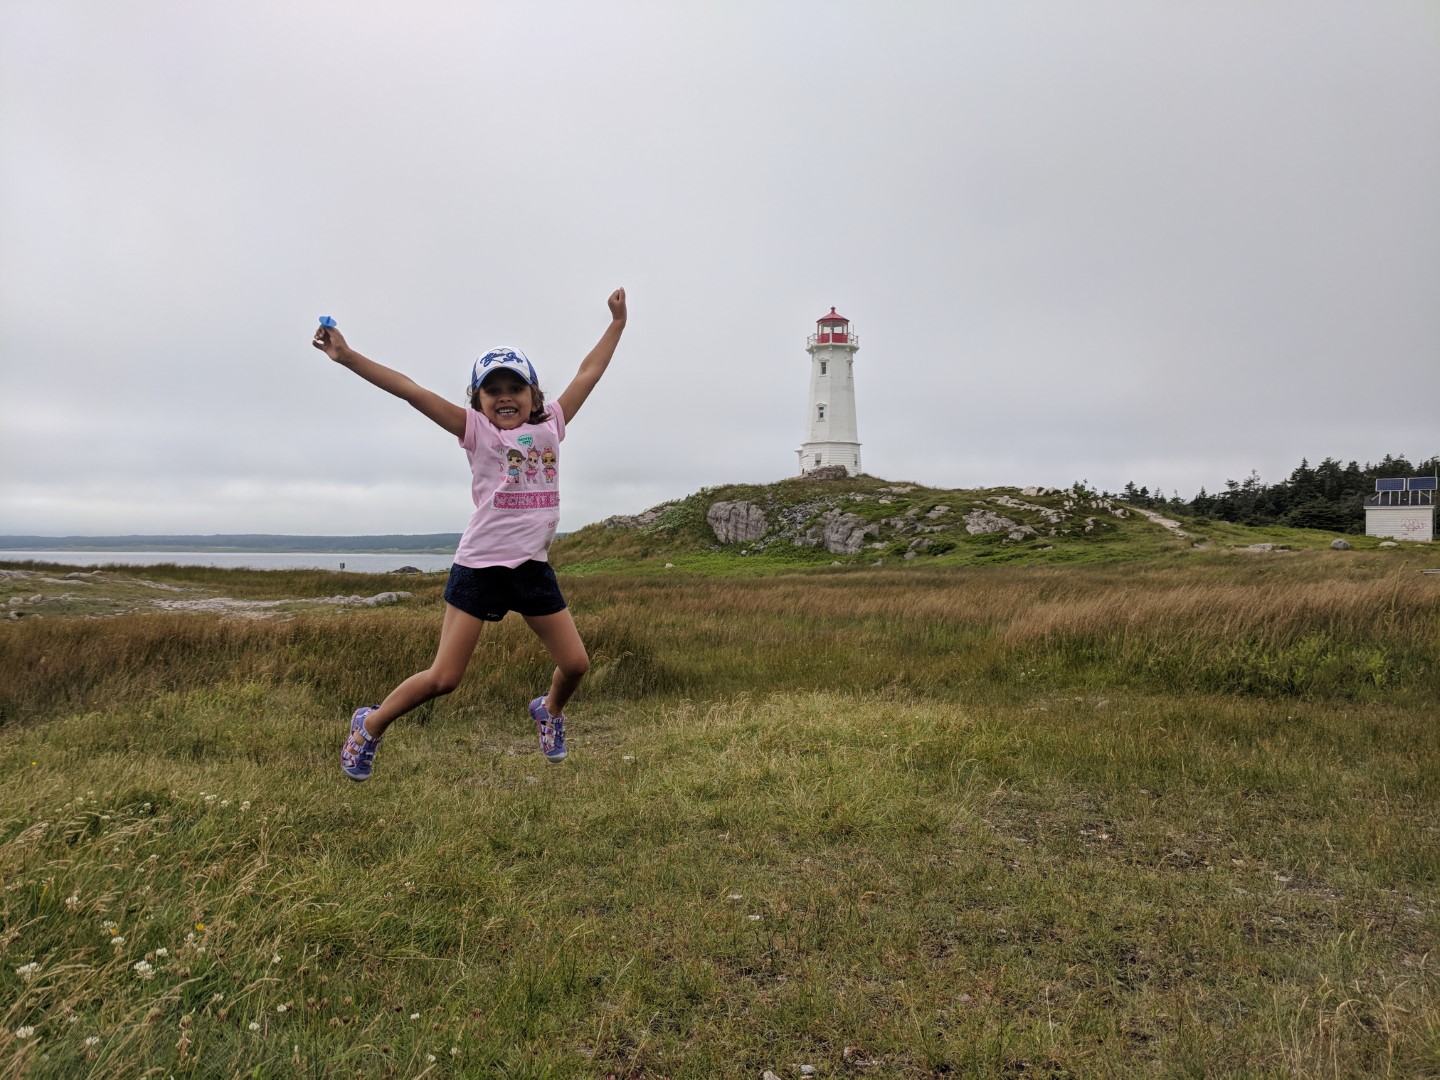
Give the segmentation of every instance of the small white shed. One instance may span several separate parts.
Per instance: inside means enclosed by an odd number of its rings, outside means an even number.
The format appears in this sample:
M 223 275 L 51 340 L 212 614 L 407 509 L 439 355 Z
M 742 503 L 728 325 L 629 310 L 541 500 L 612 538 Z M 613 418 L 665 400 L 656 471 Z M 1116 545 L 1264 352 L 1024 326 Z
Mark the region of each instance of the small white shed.
M 1366 535 L 1409 541 L 1434 541 L 1436 531 L 1436 502 L 1437 478 L 1433 476 L 1418 477 L 1384 478 L 1375 480 L 1376 494 L 1367 497 L 1365 504 Z

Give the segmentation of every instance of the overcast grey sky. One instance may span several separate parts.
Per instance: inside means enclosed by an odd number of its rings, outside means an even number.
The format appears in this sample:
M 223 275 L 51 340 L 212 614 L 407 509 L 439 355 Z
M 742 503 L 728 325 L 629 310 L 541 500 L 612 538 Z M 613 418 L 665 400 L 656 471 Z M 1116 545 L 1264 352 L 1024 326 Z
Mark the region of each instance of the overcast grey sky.
M 1440 453 L 1440 5 L 1429 0 L 1130 2 L 405 2 L 10 0 L 0 7 L 0 533 L 460 531 L 470 511 L 465 455 L 445 433 L 308 346 L 319 313 L 334 314 L 353 346 L 459 401 L 474 357 L 496 343 L 525 347 L 554 395 L 607 324 L 606 294 L 625 285 L 632 319 L 611 369 L 569 431 L 564 456 L 564 529 L 731 481 L 772 481 L 792 474 L 805 432 L 809 332 L 832 304 L 855 322 L 859 432 L 868 473 L 943 486 L 1136 482 L 1190 495 L 1250 472 L 1278 481 L 1301 459 Z

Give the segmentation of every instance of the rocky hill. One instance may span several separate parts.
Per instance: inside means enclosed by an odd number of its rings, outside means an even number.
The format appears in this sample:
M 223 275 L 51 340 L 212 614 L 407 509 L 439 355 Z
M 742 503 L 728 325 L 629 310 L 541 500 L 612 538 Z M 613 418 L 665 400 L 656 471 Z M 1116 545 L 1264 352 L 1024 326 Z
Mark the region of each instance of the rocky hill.
M 764 485 L 731 485 L 706 489 L 632 516 L 615 516 L 560 539 L 551 553 L 557 565 L 573 570 L 622 568 L 646 565 L 732 570 L 744 559 L 757 571 L 766 567 L 927 563 L 961 564 L 1017 560 L 1065 562 L 1223 548 L 1258 550 L 1329 546 L 1338 534 L 1309 530 L 1256 530 L 1223 523 L 1179 522 L 1077 486 L 1066 489 L 1043 488 L 941 489 L 871 478 L 810 476 Z

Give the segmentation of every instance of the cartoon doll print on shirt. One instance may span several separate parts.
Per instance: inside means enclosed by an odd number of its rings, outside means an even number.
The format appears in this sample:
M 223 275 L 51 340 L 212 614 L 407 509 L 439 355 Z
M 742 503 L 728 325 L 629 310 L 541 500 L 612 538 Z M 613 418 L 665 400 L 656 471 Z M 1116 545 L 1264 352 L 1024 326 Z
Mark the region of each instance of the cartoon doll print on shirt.
M 559 506 L 558 457 L 554 444 L 536 445 L 533 436 L 527 433 L 517 437 L 518 446 L 504 445 L 499 451 L 498 465 L 503 473 L 503 478 L 492 495 L 492 504 L 495 509 L 509 511 L 525 511 L 554 509 Z

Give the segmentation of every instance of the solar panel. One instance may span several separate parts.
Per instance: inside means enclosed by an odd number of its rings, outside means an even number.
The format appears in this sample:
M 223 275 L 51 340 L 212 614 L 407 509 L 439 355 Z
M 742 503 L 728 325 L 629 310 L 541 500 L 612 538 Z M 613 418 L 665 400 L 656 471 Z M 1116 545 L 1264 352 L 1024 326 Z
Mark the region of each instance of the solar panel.
M 1405 478 L 1383 478 L 1375 480 L 1375 489 L 1377 492 L 1400 491 L 1406 490 L 1406 482 Z
M 1415 491 L 1422 490 L 1437 490 L 1437 479 L 1435 476 L 1409 477 L 1408 484 L 1409 490 Z

